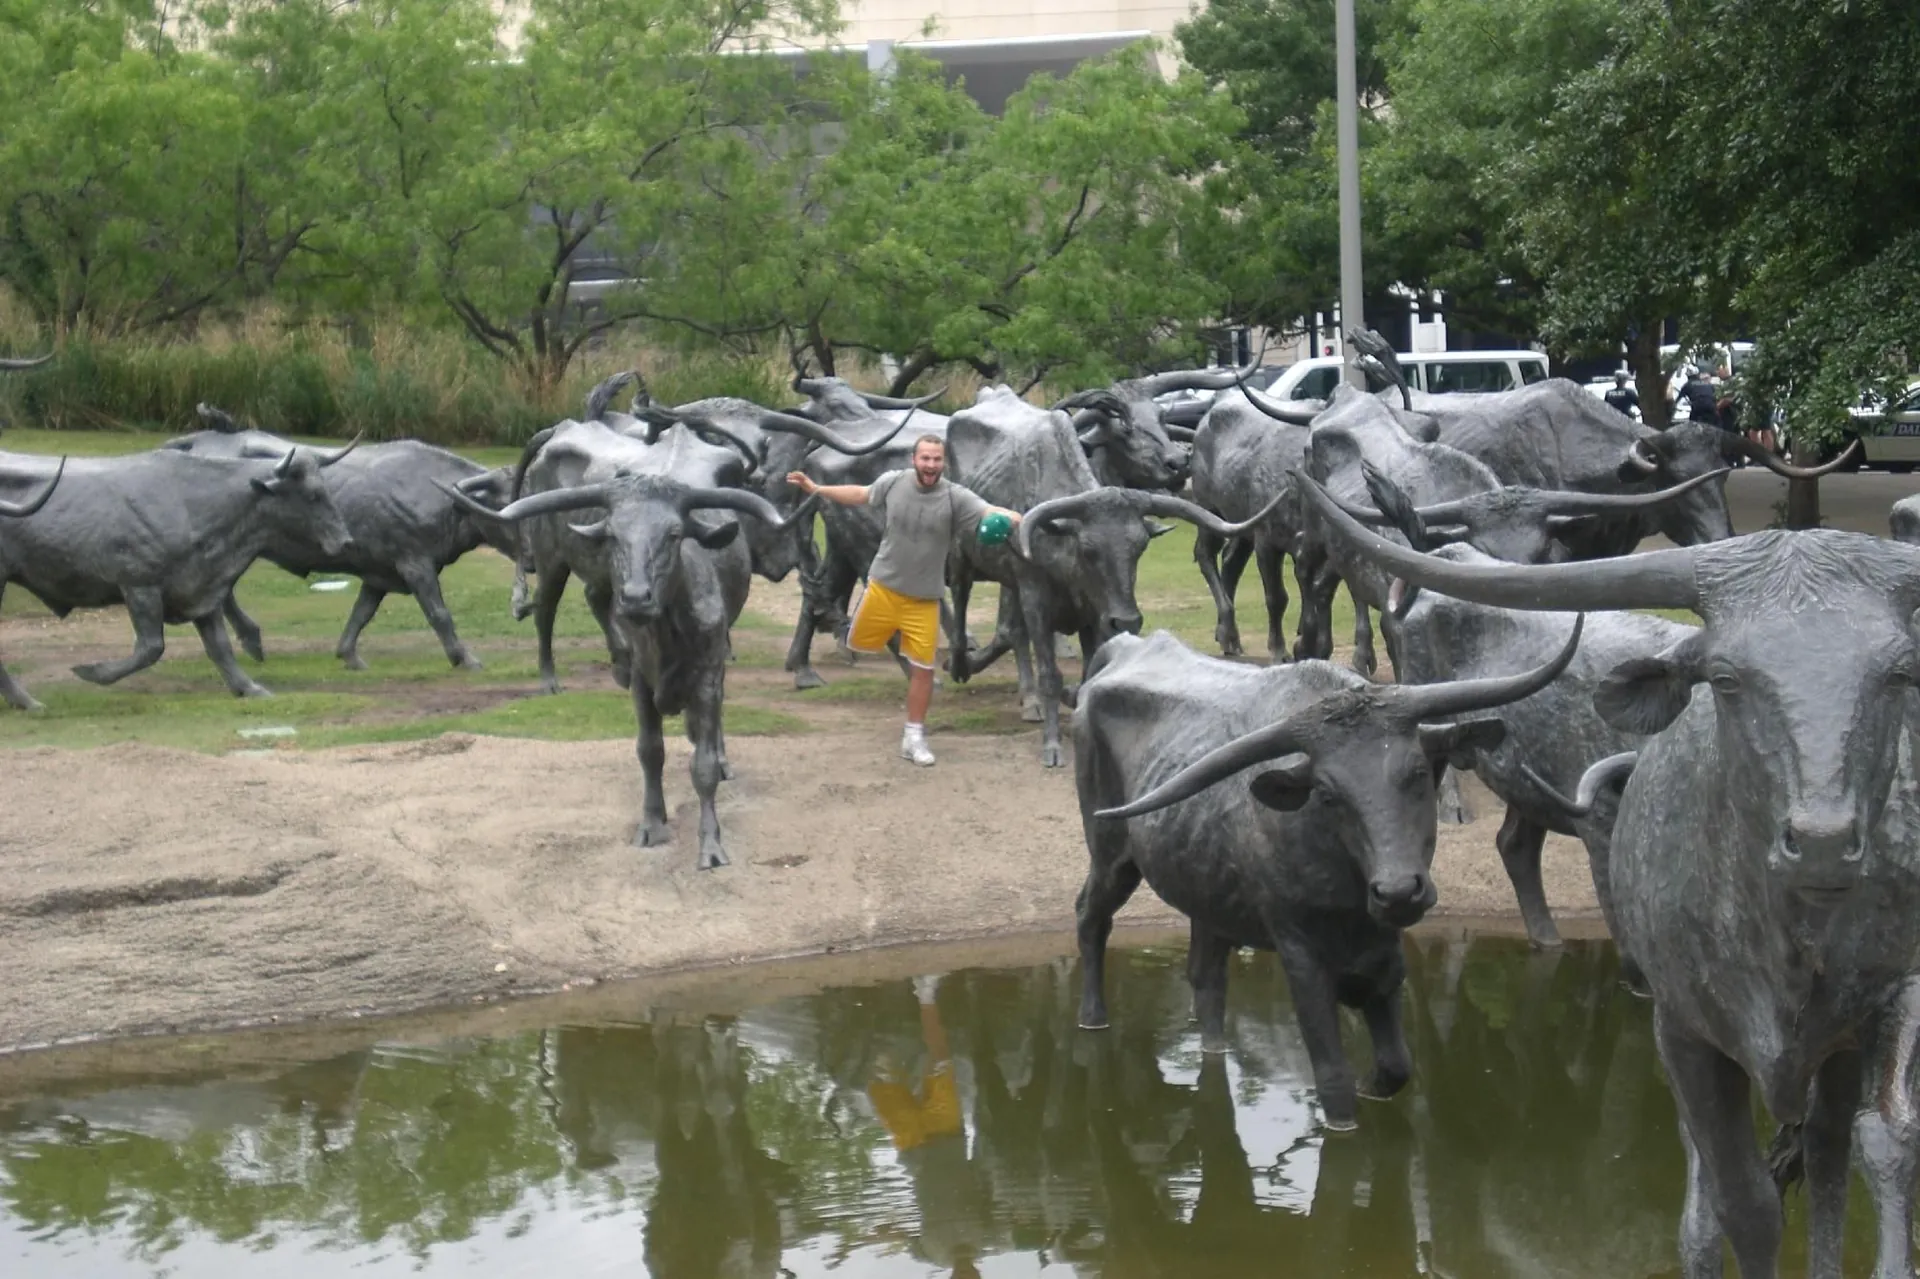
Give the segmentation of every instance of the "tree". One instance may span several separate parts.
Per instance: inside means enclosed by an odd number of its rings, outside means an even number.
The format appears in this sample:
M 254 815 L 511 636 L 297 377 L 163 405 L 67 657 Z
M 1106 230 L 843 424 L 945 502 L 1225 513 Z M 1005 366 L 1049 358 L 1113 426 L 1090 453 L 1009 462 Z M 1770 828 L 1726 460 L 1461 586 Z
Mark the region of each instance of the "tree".
M 1641 8 L 1642 29 L 1671 39 L 1686 31 L 1699 72 L 1678 124 L 1688 139 L 1711 139 L 1705 215 L 1724 239 L 1738 306 L 1751 320 L 1757 347 L 1748 390 L 1788 410 L 1795 441 L 1837 443 L 1849 427 L 1845 410 L 1867 388 L 1886 393 L 1903 386 L 1920 362 L 1920 207 L 1912 197 L 1920 182 L 1920 158 L 1910 142 L 1920 131 L 1920 9 L 1892 0 L 1832 4 L 1801 0 L 1678 0 L 1668 12 L 1647 4 Z M 1646 60 L 1670 65 L 1675 50 L 1644 44 Z
M 113 332 L 192 319 L 245 273 L 257 247 L 234 233 L 235 195 L 231 180 L 243 151 L 248 107 L 224 64 L 204 54 L 182 50 L 152 5 L 135 1 L 78 6 L 43 0 L 13 0 L 0 12 L 0 201 L 0 278 L 60 336 L 82 328 Z
M 1049 376 L 1089 385 L 1127 371 L 1195 357 L 1198 325 L 1219 313 L 1221 288 L 1191 260 L 1189 238 L 1209 225 L 1222 192 L 1218 164 L 1239 121 L 1230 103 L 1191 76 L 1165 81 L 1144 46 L 1081 65 L 1063 80 L 1041 75 L 1009 99 L 1003 118 L 990 119 L 930 66 L 904 60 L 884 83 L 857 77 L 844 102 L 845 138 L 809 182 L 796 263 L 771 263 L 797 282 L 784 309 L 788 328 L 829 369 L 836 349 L 889 354 L 900 359 L 895 394 L 938 365 L 964 361 L 982 375 L 1028 387 Z
M 1450 317 L 1467 327 L 1530 334 L 1539 329 L 1539 278 L 1514 231 L 1538 197 L 1513 181 L 1513 164 L 1539 146 L 1560 85 L 1597 65 L 1612 45 L 1609 27 L 1618 7 L 1613 0 L 1410 0 L 1411 29 L 1396 38 L 1388 56 L 1393 115 L 1377 146 L 1366 154 L 1370 195 L 1380 202 L 1384 244 L 1391 265 L 1406 284 L 1445 292 Z
M 1338 297 L 1338 208 L 1334 135 L 1336 66 L 1333 0 L 1215 0 L 1175 29 L 1183 56 L 1207 84 L 1224 90 L 1246 116 L 1230 165 L 1237 213 L 1206 246 L 1208 269 L 1226 292 L 1229 318 L 1282 330 Z M 1409 0 L 1356 0 L 1357 68 L 1363 157 L 1380 142 L 1392 110 L 1387 51 L 1410 30 Z M 1388 246 L 1377 193 L 1363 170 L 1362 214 L 1367 297 L 1380 297 L 1399 274 L 1400 253 Z

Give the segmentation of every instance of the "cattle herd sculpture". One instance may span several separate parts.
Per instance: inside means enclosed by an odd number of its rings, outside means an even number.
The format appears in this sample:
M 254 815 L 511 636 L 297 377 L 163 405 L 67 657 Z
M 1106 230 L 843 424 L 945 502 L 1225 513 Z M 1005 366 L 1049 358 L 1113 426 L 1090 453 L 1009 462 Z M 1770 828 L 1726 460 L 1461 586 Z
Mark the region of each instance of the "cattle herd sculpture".
M 1232 369 L 1156 375 L 1079 392 L 1046 409 L 995 386 L 950 418 L 796 368 L 792 412 L 725 398 L 657 405 L 632 373 L 595 387 L 584 416 L 537 433 L 516 466 L 494 472 L 418 442 L 302 449 L 203 407 L 206 429 L 140 456 L 70 462 L 0 453 L 0 588 L 17 581 L 57 612 L 123 602 L 136 632 L 133 656 L 75 668 L 107 685 L 159 660 L 164 623 L 188 621 L 236 695 L 264 694 L 233 660 L 227 622 L 256 659 L 264 643 L 232 592 L 254 559 L 362 580 L 337 655 L 359 669 L 358 637 L 387 593 L 413 594 L 456 667 L 475 666 L 438 589 L 439 570 L 484 543 L 515 559 L 515 615 L 534 617 L 543 687 L 557 691 L 551 632 L 566 583 L 577 577 L 635 707 L 645 796 L 635 844 L 667 843 L 663 717 L 684 714 L 700 814 L 698 866 L 727 865 L 714 796 L 729 772 L 721 716 L 730 634 L 753 577 L 801 576 L 803 604 L 786 663 L 799 690 L 825 683 L 810 661 L 816 634 L 843 632 L 852 595 L 882 536 L 871 510 L 816 510 L 784 478 L 799 469 L 823 484 L 861 484 L 905 465 L 915 438 L 943 437 L 952 478 L 1026 517 L 1008 545 L 956 542 L 949 559 L 949 675 L 961 682 L 1011 651 L 1045 767 L 1062 765 L 1065 705 L 1090 866 L 1078 903 L 1083 1028 L 1105 1028 L 1104 954 L 1114 914 L 1143 881 L 1191 920 L 1188 972 L 1204 1052 L 1224 1052 L 1227 958 L 1239 947 L 1274 950 L 1286 972 L 1328 1128 L 1353 1128 L 1362 1098 L 1392 1096 L 1414 1069 L 1400 1022 L 1401 934 L 1436 902 L 1430 870 L 1449 771 L 1475 773 L 1506 809 L 1496 843 L 1533 943 L 1558 944 L 1539 865 L 1548 831 L 1580 838 L 1630 987 L 1652 998 L 1655 1036 L 1677 1102 L 1689 1176 L 1679 1247 L 1689 1279 L 1720 1273 L 1723 1239 L 1746 1279 L 1777 1273 L 1786 1181 L 1807 1182 L 1810 1274 L 1837 1277 L 1849 1167 L 1859 1161 L 1881 1221 L 1876 1279 L 1906 1276 L 1920 1135 L 1911 1070 L 1920 1040 L 1920 698 L 1920 496 L 1894 508 L 1891 541 L 1831 531 L 1734 534 L 1724 493 L 1728 462 L 1746 457 L 1790 478 L 1822 474 L 1700 425 L 1645 429 L 1564 380 L 1497 394 L 1423 395 L 1409 390 L 1384 342 L 1354 334 L 1379 393 L 1341 387 L 1328 403 L 1272 401 Z M 1196 526 L 1194 555 L 1217 609 L 1217 659 L 1143 628 L 1135 587 L 1139 556 L 1174 517 Z M 1244 664 L 1234 597 L 1249 560 L 1264 582 L 1271 665 Z M 1353 671 L 1330 665 L 1332 597 L 1343 582 L 1357 605 Z M 1185 388 L 1219 393 L 1196 431 L 1166 425 L 1154 397 Z M 1339 1008 L 1364 1017 L 1374 1060 L 1359 1078 L 1340 1046 Z M 993 636 L 975 644 L 967 611 L 976 581 L 1002 587 Z M 1284 645 L 1287 558 L 1303 595 L 1292 652 Z M 1749 1111 L 1754 1088 L 1781 1128 L 1762 1150 Z M 1057 636 L 1078 641 L 1084 682 L 1065 684 Z M 0 696 L 22 711 L 38 703 L 0 666 Z M 1374 613 L 1396 682 L 1374 680 Z M 1656 532 L 1674 548 L 1628 555 Z

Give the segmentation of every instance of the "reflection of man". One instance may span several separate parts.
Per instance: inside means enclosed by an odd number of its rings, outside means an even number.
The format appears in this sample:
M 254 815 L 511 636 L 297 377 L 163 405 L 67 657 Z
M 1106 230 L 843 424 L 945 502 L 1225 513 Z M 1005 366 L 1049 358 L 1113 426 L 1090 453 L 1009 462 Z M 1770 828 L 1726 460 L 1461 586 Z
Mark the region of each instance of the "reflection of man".
M 919 1004 L 922 1032 L 929 1059 L 916 1087 L 900 1076 L 906 1074 L 883 1060 L 867 1093 L 913 1182 L 916 1201 L 921 1219 L 920 1250 L 927 1260 L 949 1268 L 954 1279 L 979 1279 L 975 1259 L 981 1252 L 983 1222 L 988 1206 L 979 1178 L 968 1158 L 964 1121 L 947 1037 L 936 1003 L 939 976 L 916 977 L 913 984 Z

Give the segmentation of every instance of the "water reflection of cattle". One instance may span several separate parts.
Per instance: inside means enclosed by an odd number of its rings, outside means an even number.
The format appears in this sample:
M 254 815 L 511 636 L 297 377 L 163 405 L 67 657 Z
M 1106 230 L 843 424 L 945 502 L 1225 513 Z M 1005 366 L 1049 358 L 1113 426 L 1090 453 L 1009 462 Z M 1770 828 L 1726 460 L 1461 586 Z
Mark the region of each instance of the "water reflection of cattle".
M 1615 561 L 1561 566 L 1488 566 L 1445 563 L 1371 536 L 1311 485 L 1307 493 L 1341 538 L 1416 585 L 1489 604 L 1530 609 L 1678 608 L 1699 612 L 1703 629 L 1660 655 L 1621 664 L 1597 693 L 1597 709 L 1616 727 L 1652 735 L 1624 792 L 1612 844 L 1612 876 L 1622 943 L 1643 968 L 1655 1001 L 1656 1040 L 1677 1100 L 1691 1169 L 1680 1247 L 1689 1274 L 1712 1274 L 1724 1233 L 1748 1279 L 1776 1273 L 1783 1224 L 1780 1198 L 1751 1124 L 1750 1095 L 1755 1084 L 1776 1121 L 1802 1128 L 1808 1182 L 1810 1271 L 1838 1274 L 1851 1130 L 1864 1070 L 1860 1042 L 1897 1036 L 1888 1013 L 1920 947 L 1920 865 L 1916 865 L 1911 770 L 1903 762 L 1904 711 L 1920 667 L 1910 620 L 1920 601 L 1920 553 L 1900 544 L 1839 532 L 1775 532 Z
M 1475 1279 L 1643 1279 L 1669 1270 L 1672 1199 L 1682 1172 L 1671 1150 L 1672 1107 L 1659 1082 L 1646 1006 L 1612 998 L 1615 963 L 1603 945 L 1584 942 L 1562 951 L 1534 952 L 1516 965 L 1510 944 L 1498 940 L 1426 938 L 1412 943 L 1410 963 L 1427 997 L 1414 1000 L 1409 1032 L 1421 1060 L 1425 1103 L 1416 1119 L 1433 1231 L 1433 1273 Z
M 1338 1007 L 1357 1007 L 1365 1014 L 1375 1054 L 1368 1096 L 1391 1096 L 1412 1071 L 1400 1028 L 1401 929 L 1417 921 L 1436 900 L 1429 870 L 1435 847 L 1434 772 L 1472 746 L 1497 744 L 1503 730 L 1498 719 L 1443 720 L 1505 705 L 1539 690 L 1565 668 L 1579 639 L 1578 623 L 1558 657 L 1522 675 L 1421 686 L 1380 686 L 1321 662 L 1260 669 L 1198 656 L 1168 634 L 1111 641 L 1085 685 L 1075 720 L 1077 783 L 1091 866 L 1077 905 L 1085 987 L 1079 1024 L 1104 1029 L 1103 963 L 1112 917 L 1142 881 L 1192 920 L 1189 967 L 1205 1047 L 1222 1052 L 1227 955 L 1237 946 L 1276 950 L 1285 968 L 1329 1127 L 1350 1128 L 1355 1124 L 1357 1085 L 1340 1043 Z M 1268 764 L 1249 784 L 1238 774 Z M 1206 803 L 1179 803 L 1206 791 Z

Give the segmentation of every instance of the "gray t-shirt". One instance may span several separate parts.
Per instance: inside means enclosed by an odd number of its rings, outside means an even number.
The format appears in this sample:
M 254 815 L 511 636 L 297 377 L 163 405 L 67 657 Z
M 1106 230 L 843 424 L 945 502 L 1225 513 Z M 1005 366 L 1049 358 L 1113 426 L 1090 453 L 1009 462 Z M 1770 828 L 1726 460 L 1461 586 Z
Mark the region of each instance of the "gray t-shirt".
M 932 489 L 923 489 L 911 468 L 887 472 L 870 484 L 868 504 L 882 509 L 884 516 L 884 537 L 867 576 L 903 596 L 921 599 L 940 599 L 944 585 L 944 570 L 951 541 L 956 533 L 970 532 L 990 506 L 973 491 L 942 478 Z

